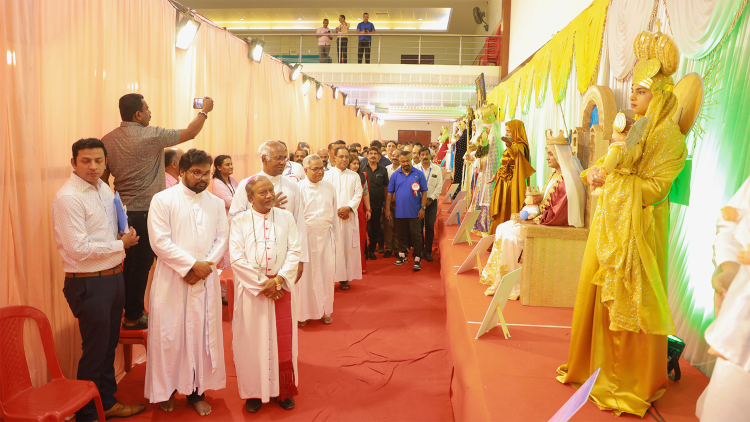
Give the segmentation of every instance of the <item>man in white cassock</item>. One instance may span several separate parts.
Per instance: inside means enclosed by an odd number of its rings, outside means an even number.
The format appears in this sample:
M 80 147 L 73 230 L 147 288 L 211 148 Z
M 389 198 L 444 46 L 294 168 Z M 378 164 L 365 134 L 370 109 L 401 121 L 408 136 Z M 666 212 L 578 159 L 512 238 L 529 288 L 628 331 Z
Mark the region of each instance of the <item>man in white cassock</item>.
M 335 166 L 326 172 L 323 180 L 333 185 L 336 192 L 337 213 L 336 248 L 335 266 L 336 270 L 336 277 L 340 284 L 342 290 L 348 290 L 350 286 L 349 281 L 362 278 L 362 270 L 360 240 L 360 235 L 367 235 L 359 232 L 359 225 L 357 211 L 363 195 L 361 180 L 358 174 L 348 169 L 349 152 L 345 147 L 338 147 L 333 150 L 335 161 Z
M 149 242 L 158 258 L 150 291 L 150 312 L 148 324 L 149 329 L 145 383 L 145 396 L 151 403 L 160 402 L 162 411 L 173 411 L 175 392 L 183 393 L 201 416 L 209 414 L 212 408 L 205 402 L 205 391 L 223 389 L 226 384 L 221 315 L 221 294 L 218 274 L 214 265 L 222 257 L 227 246 L 227 222 L 224 201 L 205 190 L 209 183 L 212 157 L 201 150 L 191 149 L 181 156 L 179 165 L 181 182 L 174 186 L 157 194 L 152 198 L 148 220 Z
M 305 225 L 300 223 L 303 219 L 300 203 L 299 189 L 297 180 L 283 175 L 288 161 L 288 153 L 285 144 L 281 142 L 271 140 L 263 143 L 259 148 L 258 152 L 261 162 L 262 170 L 254 176 L 246 178 L 239 182 L 236 192 L 244 192 L 249 179 L 253 177 L 262 175 L 269 179 L 273 185 L 275 192 L 275 207 L 289 211 L 293 216 L 298 227 L 300 239 L 305 239 Z M 250 204 L 247 195 L 240 194 L 233 197 L 228 216 L 230 222 L 238 214 L 250 208 Z M 308 254 L 306 245 L 303 245 L 302 254 L 298 271 L 298 277 L 303 273 L 303 263 L 308 262 Z
M 251 204 L 251 208 L 236 215 L 232 221 L 229 245 L 231 265 L 234 273 L 235 293 L 235 305 L 232 325 L 234 358 L 240 397 L 246 400 L 246 410 L 251 413 L 256 412 L 274 396 L 282 408 L 289 410 L 294 407 L 293 396 L 297 395 L 297 335 L 296 294 L 297 268 L 301 254 L 301 245 L 296 223 L 290 212 L 274 207 L 275 197 L 274 188 L 267 176 L 252 176 L 246 184 L 245 195 Z
M 302 212 L 305 220 L 299 224 L 306 224 L 306 238 L 301 238 L 301 243 L 306 243 L 309 256 L 308 268 L 302 275 L 298 284 L 298 316 L 299 326 L 305 326 L 309 320 L 319 319 L 325 324 L 330 324 L 332 320 L 331 314 L 333 309 L 334 287 L 336 281 L 335 262 L 335 242 L 335 231 L 334 227 L 337 223 L 336 191 L 333 185 L 323 180 L 325 166 L 319 155 L 309 155 L 302 162 L 307 177 L 299 183 Z

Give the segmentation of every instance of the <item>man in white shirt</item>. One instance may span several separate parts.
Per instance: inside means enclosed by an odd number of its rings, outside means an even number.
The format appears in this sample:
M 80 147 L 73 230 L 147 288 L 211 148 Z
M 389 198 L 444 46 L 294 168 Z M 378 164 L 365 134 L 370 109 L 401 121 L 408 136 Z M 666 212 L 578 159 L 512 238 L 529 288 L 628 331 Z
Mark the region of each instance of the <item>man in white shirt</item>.
M 288 153 L 285 145 L 278 141 L 266 141 L 260 147 L 258 152 L 262 167 L 262 171 L 254 176 L 261 175 L 267 177 L 273 185 L 276 193 L 276 207 L 289 211 L 294 217 L 296 222 L 305 221 L 302 213 L 300 203 L 299 188 L 293 179 L 282 176 L 288 160 Z M 228 216 L 230 221 L 238 214 L 250 208 L 250 203 L 247 196 L 240 194 L 233 197 Z M 298 270 L 301 276 L 303 264 L 308 261 L 307 248 L 303 245 L 301 261 Z M 246 178 L 239 182 L 236 192 L 243 192 L 250 178 Z M 298 224 L 299 236 L 305 239 L 305 224 Z
M 252 207 L 235 216 L 231 223 L 230 250 L 235 286 L 235 309 L 232 324 L 234 359 L 240 397 L 246 400 L 246 410 L 251 413 L 257 412 L 263 403 L 268 403 L 273 396 L 281 407 L 288 410 L 295 406 L 293 396 L 297 395 L 298 376 L 297 367 L 297 343 L 296 288 L 295 283 L 298 278 L 297 266 L 301 255 L 301 246 L 295 219 L 288 211 L 274 207 L 275 189 L 269 178 L 263 175 L 251 176 L 245 185 L 245 195 Z
M 184 152 L 184 151 L 178 148 L 166 148 L 164 154 L 166 188 L 169 188 L 179 183 L 179 161 Z
M 422 171 L 426 178 L 428 187 L 425 214 L 423 221 L 424 229 L 424 245 L 422 257 L 429 262 L 433 261 L 431 254 L 435 230 L 435 225 L 438 206 L 437 200 L 442 190 L 442 169 L 436 164 L 431 162 L 431 155 L 429 147 L 422 147 L 419 151 L 419 156 L 422 162 L 416 168 Z
M 337 165 L 325 173 L 324 180 L 333 185 L 336 191 L 337 215 L 337 221 L 338 227 L 336 239 L 336 277 L 340 284 L 342 290 L 347 290 L 351 287 L 349 281 L 362 278 L 361 250 L 360 245 L 360 235 L 364 236 L 364 233 L 359 233 L 359 225 L 357 212 L 363 193 L 361 181 L 358 174 L 348 169 L 349 153 L 345 147 L 341 146 L 334 149 L 334 155 Z
M 340 15 L 339 18 L 340 25 L 336 29 L 336 34 L 344 34 L 337 37 L 338 57 L 338 63 L 347 63 L 348 43 L 348 36 L 350 25 L 346 20 L 345 15 Z
M 78 365 L 77 379 L 94 381 L 102 401 L 105 417 L 128 417 L 145 411 L 145 405 L 123 405 L 114 396 L 117 390 L 114 366 L 115 352 L 118 342 L 125 295 L 121 262 L 125 249 L 137 244 L 139 238 L 132 226 L 123 236 L 118 235 L 118 221 L 112 190 L 100 178 L 106 167 L 107 152 L 103 143 L 99 139 L 88 138 L 73 143 L 71 164 L 74 172 L 57 193 L 52 204 L 52 212 L 54 236 L 58 251 L 62 258 L 65 277 L 63 293 L 73 314 L 77 318 L 82 342 L 82 354 Z M 93 399 L 76 413 L 76 421 L 98 420 Z
M 326 171 L 329 169 L 329 154 L 327 149 L 323 148 L 322 148 L 318 150 L 317 154 L 322 160 L 324 164 L 324 167 Z
M 419 143 L 415 143 L 412 147 L 411 149 L 413 160 L 412 166 L 416 168 L 419 167 L 421 161 L 420 158 L 420 153 L 421 149 L 423 146 Z
M 287 161 L 287 162 L 282 173 L 285 176 L 291 178 L 294 182 L 298 182 L 304 178 L 304 171 L 301 163 L 298 163 L 291 159 Z M 286 150 L 288 156 L 291 158 L 289 154 L 289 150 L 285 142 L 281 141 L 276 141 L 283 145 Z
M 181 184 L 157 194 L 152 198 L 148 219 L 149 241 L 158 258 L 150 292 L 150 311 L 145 384 L 145 395 L 151 403 L 160 402 L 162 411 L 173 411 L 176 392 L 186 395 L 188 403 L 192 404 L 199 415 L 204 416 L 211 412 L 211 408 L 205 401 L 205 391 L 223 389 L 226 385 L 226 379 L 222 333 L 221 291 L 218 273 L 213 265 L 222 258 L 227 247 L 227 220 L 224 201 L 205 190 L 211 177 L 212 157 L 201 150 L 189 149 L 180 160 Z
M 323 180 L 325 169 L 319 155 L 310 155 L 303 160 L 307 178 L 299 183 L 303 213 L 305 220 L 307 237 L 300 242 L 306 243 L 309 256 L 308 270 L 303 273 L 299 283 L 298 308 L 297 318 L 300 326 L 306 325 L 309 320 L 319 319 L 325 324 L 330 324 L 332 320 L 331 315 L 333 307 L 334 289 L 336 280 L 335 263 L 335 254 L 329 251 L 335 251 L 335 233 L 334 226 L 337 222 L 337 211 L 336 194 L 334 186 Z
M 330 59 L 329 57 L 331 41 L 333 37 L 328 34 L 331 34 L 331 29 L 327 27 L 329 23 L 328 19 L 323 19 L 323 26 L 317 29 L 318 46 L 319 54 L 319 59 L 320 63 L 329 63 Z

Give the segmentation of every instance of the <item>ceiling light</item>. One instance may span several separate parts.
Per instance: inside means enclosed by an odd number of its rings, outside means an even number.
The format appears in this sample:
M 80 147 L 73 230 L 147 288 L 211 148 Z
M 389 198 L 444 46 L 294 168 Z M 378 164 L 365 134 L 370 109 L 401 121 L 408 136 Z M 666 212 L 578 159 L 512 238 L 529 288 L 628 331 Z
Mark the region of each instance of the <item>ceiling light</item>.
M 303 85 L 302 87 L 303 95 L 306 95 L 308 91 L 311 84 L 311 78 L 305 75 L 303 77 Z
M 297 18 L 298 21 L 301 21 L 303 19 L 301 18 Z
M 362 18 L 357 18 L 357 20 L 362 20 Z
M 421 21 L 423 20 L 423 18 L 419 18 L 416 20 Z
M 241 21 L 242 21 L 246 20 L 243 18 L 238 19 Z
M 176 40 L 176 47 L 185 50 L 189 48 L 193 41 L 200 25 L 189 13 L 180 21 L 176 28 L 177 33 Z
M 315 84 L 317 85 L 316 92 L 316 97 L 318 100 L 322 98 L 323 92 L 323 87 L 319 82 Z
M 299 76 L 301 74 L 302 66 L 300 63 L 299 63 L 292 65 L 288 65 L 290 68 L 290 80 L 295 81 Z
M 259 38 L 255 38 L 250 42 L 248 56 L 250 58 L 256 63 L 260 63 L 263 55 L 264 46 L 265 42 Z
M 337 99 L 339 96 L 339 91 L 340 91 L 338 87 L 336 87 L 333 89 L 333 93 L 334 99 Z

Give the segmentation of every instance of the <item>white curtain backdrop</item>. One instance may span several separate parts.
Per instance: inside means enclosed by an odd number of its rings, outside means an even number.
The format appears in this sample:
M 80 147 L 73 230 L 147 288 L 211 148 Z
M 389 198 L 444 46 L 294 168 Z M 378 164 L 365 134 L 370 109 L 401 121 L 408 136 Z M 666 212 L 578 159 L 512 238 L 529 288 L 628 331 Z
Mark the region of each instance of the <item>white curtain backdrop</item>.
M 665 0 L 669 14 L 670 29 L 683 57 L 695 60 L 703 58 L 718 45 L 726 33 L 739 9 L 748 0 Z M 663 28 L 662 32 L 667 32 Z

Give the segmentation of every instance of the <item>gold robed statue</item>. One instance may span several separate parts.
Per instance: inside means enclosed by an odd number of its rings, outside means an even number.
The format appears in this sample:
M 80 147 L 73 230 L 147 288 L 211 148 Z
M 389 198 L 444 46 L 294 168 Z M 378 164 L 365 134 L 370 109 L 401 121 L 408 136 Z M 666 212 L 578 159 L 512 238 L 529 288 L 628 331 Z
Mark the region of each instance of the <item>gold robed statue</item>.
M 679 63 L 679 54 L 675 41 L 663 33 L 643 31 L 635 40 L 634 47 L 638 61 L 634 69 L 630 101 L 636 122 L 647 118 L 627 141 L 612 144 L 610 153 L 580 175 L 586 184 L 599 190 L 599 197 L 584 255 L 574 311 L 568 361 L 558 369 L 558 380 L 578 387 L 598 368 L 602 368 L 589 398 L 601 409 L 611 410 L 618 415 L 625 412 L 643 417 L 653 402 L 664 394 L 667 384 L 667 335 L 675 333 L 667 298 L 667 274 L 670 191 L 672 183 L 684 167 L 687 151 L 683 135 L 672 117 L 678 109 L 672 76 Z M 615 129 L 623 136 L 628 123 L 623 115 Z
M 506 148 L 502 155 L 499 168 L 490 182 L 495 184 L 490 203 L 490 216 L 492 220 L 489 233 L 494 234 L 497 226 L 511 218 L 511 214 L 518 213 L 523 208 L 527 183 L 526 179 L 535 173 L 535 169 L 531 166 L 529 146 L 524 125 L 520 120 L 512 120 L 506 123 L 506 136 L 502 138 Z

